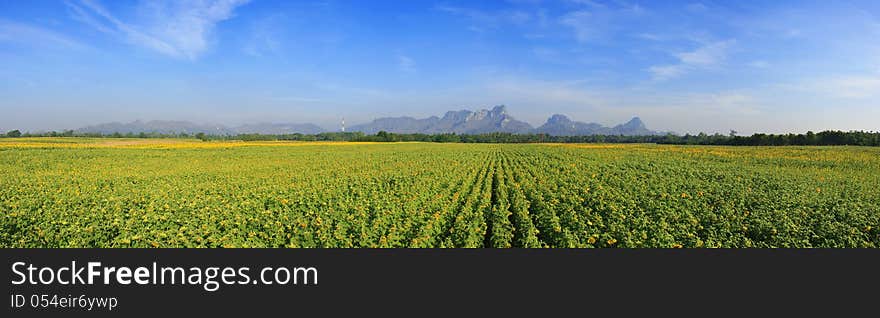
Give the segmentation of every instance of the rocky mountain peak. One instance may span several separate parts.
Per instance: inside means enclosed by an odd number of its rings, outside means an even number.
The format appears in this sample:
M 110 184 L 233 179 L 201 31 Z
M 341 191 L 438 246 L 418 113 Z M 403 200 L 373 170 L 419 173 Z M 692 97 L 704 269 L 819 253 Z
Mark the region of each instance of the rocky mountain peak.
M 506 111 L 506 106 L 504 105 L 497 105 L 491 109 L 489 113 L 494 117 L 497 117 L 502 116 L 507 114 Z
M 639 117 L 633 117 L 631 120 L 624 124 L 620 125 L 621 128 L 629 130 L 644 129 L 646 129 L 646 127 Z
M 547 120 L 547 124 L 570 124 L 571 120 L 566 116 L 561 114 L 554 114 Z

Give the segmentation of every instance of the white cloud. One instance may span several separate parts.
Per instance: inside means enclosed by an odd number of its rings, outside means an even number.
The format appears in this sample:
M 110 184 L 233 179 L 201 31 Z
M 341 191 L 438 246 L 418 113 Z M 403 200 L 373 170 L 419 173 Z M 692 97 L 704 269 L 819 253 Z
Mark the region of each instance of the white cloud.
M 324 102 L 324 100 L 319 98 L 308 97 L 292 96 L 281 96 L 279 97 L 270 97 L 269 99 L 274 101 L 289 102 L 317 103 Z
M 6 42 L 46 48 L 56 48 L 80 50 L 85 49 L 86 45 L 68 37 L 48 29 L 40 27 L 8 21 L 0 20 L 0 42 Z
M 101 32 L 107 33 L 111 33 L 115 32 L 110 26 L 106 26 L 102 23 L 97 21 L 96 16 L 92 14 L 86 9 L 81 6 L 65 0 L 65 3 L 71 11 L 70 16 L 75 20 L 88 25 L 92 27 Z M 83 2 L 84 5 L 91 4 L 87 2 Z M 100 12 L 106 12 L 104 9 Z
M 703 96 L 692 99 L 698 103 L 703 103 L 705 108 L 710 111 L 729 113 L 748 114 L 756 114 L 761 113 L 760 107 L 758 107 L 755 99 L 753 96 L 741 93 L 731 92 L 720 92 L 722 93 L 704 94 Z
M 770 63 L 764 60 L 758 60 L 748 63 L 748 66 L 755 68 L 764 69 L 770 67 Z
M 417 71 L 416 67 L 416 63 L 411 57 L 404 55 L 399 55 L 397 56 L 398 64 L 398 68 L 402 71 L 408 73 L 413 73 Z
M 615 1 L 613 5 L 608 5 L 601 3 L 590 1 L 575 1 L 575 3 L 585 5 L 576 10 L 566 13 L 559 18 L 558 23 L 565 27 L 569 27 L 574 33 L 576 40 L 583 43 L 593 42 L 604 38 L 618 31 L 642 16 L 647 13 L 647 10 L 637 4 L 632 4 L 622 1 Z
M 811 80 L 805 82 L 793 87 L 799 90 L 818 92 L 834 98 L 849 99 L 863 99 L 880 97 L 880 76 L 876 75 L 872 76 L 864 75 L 852 75 L 848 76 L 840 76 Z
M 588 42 L 599 36 L 601 31 L 601 27 L 597 17 L 590 11 L 583 10 L 569 13 L 562 17 L 560 23 L 566 26 L 570 27 L 574 30 L 576 39 L 580 42 Z
M 537 47 L 532 49 L 532 54 L 540 60 L 547 62 L 557 62 L 561 61 L 560 55 L 558 51 L 554 49 L 545 47 Z
M 549 24 L 550 19 L 548 17 L 547 13 L 545 9 L 539 9 L 535 15 L 535 17 L 537 21 L 537 26 L 541 28 L 546 28 Z M 877 29 L 880 30 L 880 28 Z
M 488 14 L 477 10 L 459 7 L 443 5 L 435 7 L 436 10 L 442 11 L 450 14 L 463 16 L 473 20 L 486 22 L 495 19 Z
M 635 35 L 635 37 L 651 41 L 663 41 L 664 37 L 660 35 L 652 33 L 640 33 Z
M 649 11 L 640 5 L 636 4 L 625 4 L 625 8 L 624 11 L 631 14 L 640 15 L 644 14 L 648 12 Z
M 487 91 L 492 93 L 495 96 L 503 96 L 508 99 L 520 103 L 530 103 L 547 105 L 588 107 L 606 102 L 604 97 L 596 90 L 592 90 L 584 87 L 584 81 L 546 81 L 520 78 L 518 77 L 501 77 L 488 80 L 486 86 Z
M 680 64 L 676 65 L 653 66 L 648 69 L 652 73 L 654 80 L 665 80 L 675 78 L 681 75 L 685 72 L 685 66 Z
M 608 7 L 604 4 L 591 0 L 569 0 L 567 1 L 575 4 L 584 5 L 586 5 L 595 8 L 604 8 Z
M 691 3 L 686 6 L 685 9 L 690 12 L 695 13 L 700 13 L 705 12 L 709 9 L 705 4 L 701 3 Z
M 505 0 L 508 2 L 513 4 L 517 4 L 534 5 L 540 4 L 545 1 L 543 0 Z
M 250 31 L 250 40 L 243 46 L 242 51 L 246 54 L 256 57 L 261 57 L 268 54 L 280 57 L 283 57 L 281 53 L 283 47 L 281 39 L 284 35 L 280 32 L 284 30 L 279 22 L 287 18 L 282 14 L 274 14 L 257 20 L 251 24 Z
M 808 96 L 810 100 L 826 106 L 842 107 L 847 106 L 868 106 L 874 109 L 880 100 L 880 73 L 867 72 L 858 74 L 845 74 L 818 76 L 778 84 L 771 86 L 776 90 L 789 96 Z M 828 106 L 829 102 L 834 103 Z
M 512 11 L 505 13 L 506 17 L 504 17 L 512 23 L 517 24 L 524 24 L 530 21 L 532 17 L 529 13 L 521 11 Z
M 491 29 L 497 28 L 505 24 L 510 24 L 520 26 L 533 22 L 542 23 L 545 18 L 539 10 L 537 16 L 525 11 L 517 10 L 484 11 L 475 9 L 445 5 L 435 6 L 435 10 L 441 11 L 453 15 L 464 17 L 472 24 L 468 26 L 468 30 L 481 33 Z
M 729 48 L 736 42 L 733 40 L 716 42 L 707 44 L 693 51 L 676 54 L 676 55 L 682 64 L 700 66 L 710 66 L 715 65 L 725 59 Z
M 725 40 L 706 44 L 692 51 L 673 54 L 679 63 L 668 65 L 658 65 L 650 67 L 649 70 L 652 74 L 655 80 L 666 80 L 678 77 L 690 71 L 696 70 L 713 68 L 723 63 L 726 59 L 729 51 L 736 42 L 735 40 Z
M 145 1 L 140 3 L 139 10 L 142 14 L 139 20 L 132 22 L 123 21 L 101 5 L 97 0 L 81 0 L 77 3 L 67 2 L 74 18 L 93 27 L 99 31 L 119 36 L 129 43 L 150 49 L 172 57 L 195 60 L 208 49 L 210 40 L 217 23 L 231 18 L 235 9 L 250 0 L 154 1 Z

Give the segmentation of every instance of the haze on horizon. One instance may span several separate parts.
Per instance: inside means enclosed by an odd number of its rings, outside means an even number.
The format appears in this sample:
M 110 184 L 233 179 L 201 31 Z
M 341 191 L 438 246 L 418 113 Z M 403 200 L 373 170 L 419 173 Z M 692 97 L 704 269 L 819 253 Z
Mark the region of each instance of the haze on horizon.
M 228 0 L 176 1 L 38 0 L 0 2 L 0 130 L 61 130 L 114 121 L 181 120 L 229 125 L 264 122 L 313 123 L 333 130 L 343 116 L 349 126 L 388 116 L 428 117 L 452 110 L 478 110 L 504 104 L 512 116 L 538 127 L 552 114 L 560 113 L 578 121 L 615 125 L 638 115 L 652 130 L 685 133 L 738 131 L 742 133 L 880 129 L 880 1 L 688 1 L 573 0 L 443 1 L 310 1 Z

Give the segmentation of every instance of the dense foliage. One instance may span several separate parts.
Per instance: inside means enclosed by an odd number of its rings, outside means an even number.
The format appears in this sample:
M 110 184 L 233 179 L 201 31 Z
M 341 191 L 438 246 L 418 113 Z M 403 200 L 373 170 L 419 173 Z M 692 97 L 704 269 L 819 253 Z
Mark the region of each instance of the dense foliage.
M 880 149 L 863 147 L 741 147 L 589 144 L 544 145 L 532 144 L 334 143 L 52 138 L 0 139 L 0 247 L 880 247 Z

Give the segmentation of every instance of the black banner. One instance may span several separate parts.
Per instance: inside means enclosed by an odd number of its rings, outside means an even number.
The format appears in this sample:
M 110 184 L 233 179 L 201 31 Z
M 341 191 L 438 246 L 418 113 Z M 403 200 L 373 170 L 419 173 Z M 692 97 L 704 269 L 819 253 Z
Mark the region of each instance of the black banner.
M 464 315 L 536 314 L 540 315 L 568 312 L 593 313 L 599 310 L 621 314 L 649 314 L 659 310 L 679 312 L 714 306 L 727 312 L 756 313 L 745 309 L 764 305 L 779 309 L 814 312 L 819 307 L 842 301 L 847 304 L 832 311 L 839 314 L 852 310 L 867 309 L 879 298 L 880 252 L 873 250 L 637 250 L 615 249 L 593 250 L 535 250 L 337 249 L 2 249 L 7 289 L 7 317 L 51 314 L 64 316 L 199 315 L 246 315 L 280 313 L 336 316 L 347 313 L 415 316 L 443 314 Z M 89 285 L 89 273 L 96 273 Z

